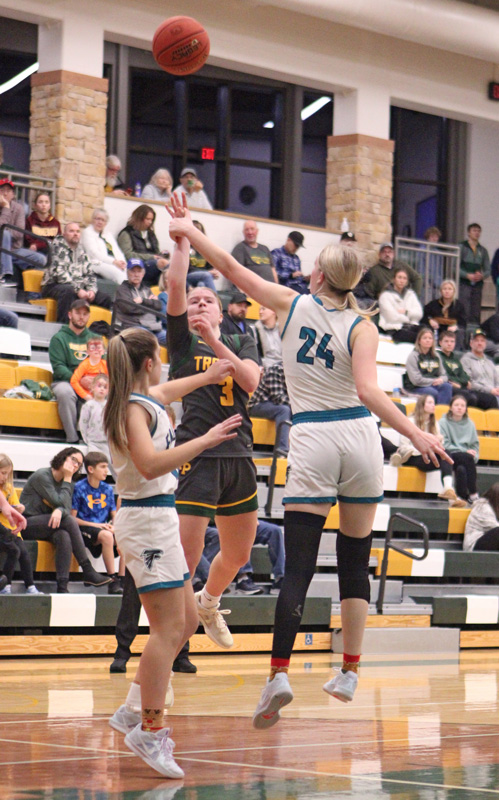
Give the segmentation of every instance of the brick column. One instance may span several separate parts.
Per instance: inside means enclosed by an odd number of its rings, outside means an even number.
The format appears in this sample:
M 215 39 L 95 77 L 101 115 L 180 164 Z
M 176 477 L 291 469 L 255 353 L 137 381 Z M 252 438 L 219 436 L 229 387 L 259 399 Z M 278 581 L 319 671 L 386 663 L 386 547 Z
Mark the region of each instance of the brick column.
M 103 205 L 106 149 L 106 117 L 108 80 L 63 70 L 33 74 L 32 79 L 30 141 L 31 148 L 30 173 L 56 179 L 56 216 L 64 223 L 72 221 L 88 224 L 94 207 Z
M 390 241 L 392 236 L 391 218 L 392 210 L 392 176 L 394 141 L 360 134 L 328 136 L 326 207 L 326 226 L 330 231 L 340 232 L 342 217 L 347 217 L 350 224 L 350 229 L 355 233 L 360 249 L 377 255 L 379 245 L 384 241 Z

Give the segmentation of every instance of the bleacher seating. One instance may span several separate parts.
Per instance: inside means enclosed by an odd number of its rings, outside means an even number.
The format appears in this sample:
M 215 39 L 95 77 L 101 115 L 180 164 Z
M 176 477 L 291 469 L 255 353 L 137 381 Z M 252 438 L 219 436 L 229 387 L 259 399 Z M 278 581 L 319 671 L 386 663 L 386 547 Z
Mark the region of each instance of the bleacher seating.
M 30 269 L 23 272 L 23 287 L 25 292 L 41 293 L 41 284 L 44 272 L 41 270 Z M 55 322 L 57 318 L 57 301 L 53 298 L 43 298 L 29 300 L 29 302 L 34 305 L 44 306 L 46 310 L 45 320 L 49 322 Z

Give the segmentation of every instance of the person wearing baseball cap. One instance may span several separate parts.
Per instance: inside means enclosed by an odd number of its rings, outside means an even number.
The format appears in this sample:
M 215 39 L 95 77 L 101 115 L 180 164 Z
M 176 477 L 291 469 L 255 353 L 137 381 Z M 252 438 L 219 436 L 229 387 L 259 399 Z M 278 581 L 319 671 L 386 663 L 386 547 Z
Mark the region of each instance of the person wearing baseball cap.
M 492 360 L 485 355 L 487 344 L 486 332 L 483 328 L 477 327 L 471 332 L 470 350 L 465 352 L 461 358 L 461 365 L 470 378 L 468 388 L 479 396 L 479 407 L 487 409 L 499 407 L 499 383 L 496 372 L 496 366 Z
M 14 277 L 14 268 L 22 273 L 25 269 L 44 268 L 47 259 L 42 253 L 23 247 L 23 233 L 5 228 L 3 236 L 2 247 L 11 253 L 0 253 L 0 283 L 4 283 Z M 26 226 L 24 206 L 15 200 L 15 185 L 9 178 L 2 178 L 0 182 L 0 226 L 5 224 L 12 225 L 24 230 Z M 18 271 L 16 278 L 16 283 L 21 286 L 21 279 Z
M 380 245 L 378 262 L 368 270 L 364 279 L 363 284 L 368 295 L 372 298 L 377 300 L 384 288 L 393 281 L 394 272 L 395 268 L 402 268 L 406 270 L 409 278 L 409 286 L 419 297 L 422 287 L 422 278 L 417 271 L 404 261 L 394 258 L 394 252 L 393 243 L 386 241 Z
M 246 321 L 247 310 L 252 304 L 243 292 L 239 291 L 235 291 L 231 296 L 227 309 L 224 313 L 222 322 L 220 326 L 221 333 L 230 334 L 239 334 L 243 333 L 251 335 L 256 340 L 255 328 Z
M 174 190 L 174 192 L 181 203 L 183 194 L 186 198 L 187 204 L 189 208 L 212 210 L 212 205 L 207 196 L 203 188 L 203 183 L 199 180 L 196 169 L 191 166 L 185 166 L 180 173 L 180 183 Z
M 341 234 L 340 240 L 340 244 L 344 246 L 354 246 L 357 241 L 354 233 L 350 231 L 346 231 Z
M 157 337 L 159 344 L 164 345 L 166 341 L 166 332 L 163 328 L 161 320 L 154 312 L 161 312 L 163 303 L 151 291 L 150 287 L 142 284 L 143 279 L 146 271 L 144 262 L 141 258 L 133 257 L 127 261 L 127 279 L 118 288 L 115 295 L 113 308 L 112 329 L 114 335 L 130 327 L 142 327 L 152 332 Z
M 278 278 L 280 284 L 288 287 L 302 294 L 308 294 L 310 277 L 303 274 L 301 268 L 301 261 L 297 253 L 298 249 L 304 246 L 304 238 L 303 234 L 297 231 L 291 231 L 288 235 L 286 242 L 282 247 L 272 250 L 272 256 L 277 274 Z

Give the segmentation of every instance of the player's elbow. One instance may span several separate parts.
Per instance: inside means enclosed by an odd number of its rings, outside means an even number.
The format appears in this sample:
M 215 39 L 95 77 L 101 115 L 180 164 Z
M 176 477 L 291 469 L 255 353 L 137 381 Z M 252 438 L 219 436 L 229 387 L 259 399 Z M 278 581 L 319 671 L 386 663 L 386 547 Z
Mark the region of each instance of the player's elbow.
M 368 405 L 373 396 L 373 391 L 377 388 L 373 384 L 368 381 L 362 380 L 356 381 L 356 388 L 358 396 L 360 400 L 364 405 Z

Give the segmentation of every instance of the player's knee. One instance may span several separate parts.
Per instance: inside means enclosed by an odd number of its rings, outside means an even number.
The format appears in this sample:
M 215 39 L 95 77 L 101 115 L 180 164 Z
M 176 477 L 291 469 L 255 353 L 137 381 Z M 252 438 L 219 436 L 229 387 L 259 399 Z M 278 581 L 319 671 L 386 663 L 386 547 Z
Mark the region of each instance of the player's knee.
M 369 561 L 372 539 L 372 533 L 364 538 L 358 538 L 350 537 L 338 532 L 336 546 L 337 562 L 340 596 L 340 600 L 355 598 L 370 601 Z
M 113 533 L 110 531 L 104 529 L 99 532 L 98 541 L 104 546 L 113 546 L 114 540 Z

